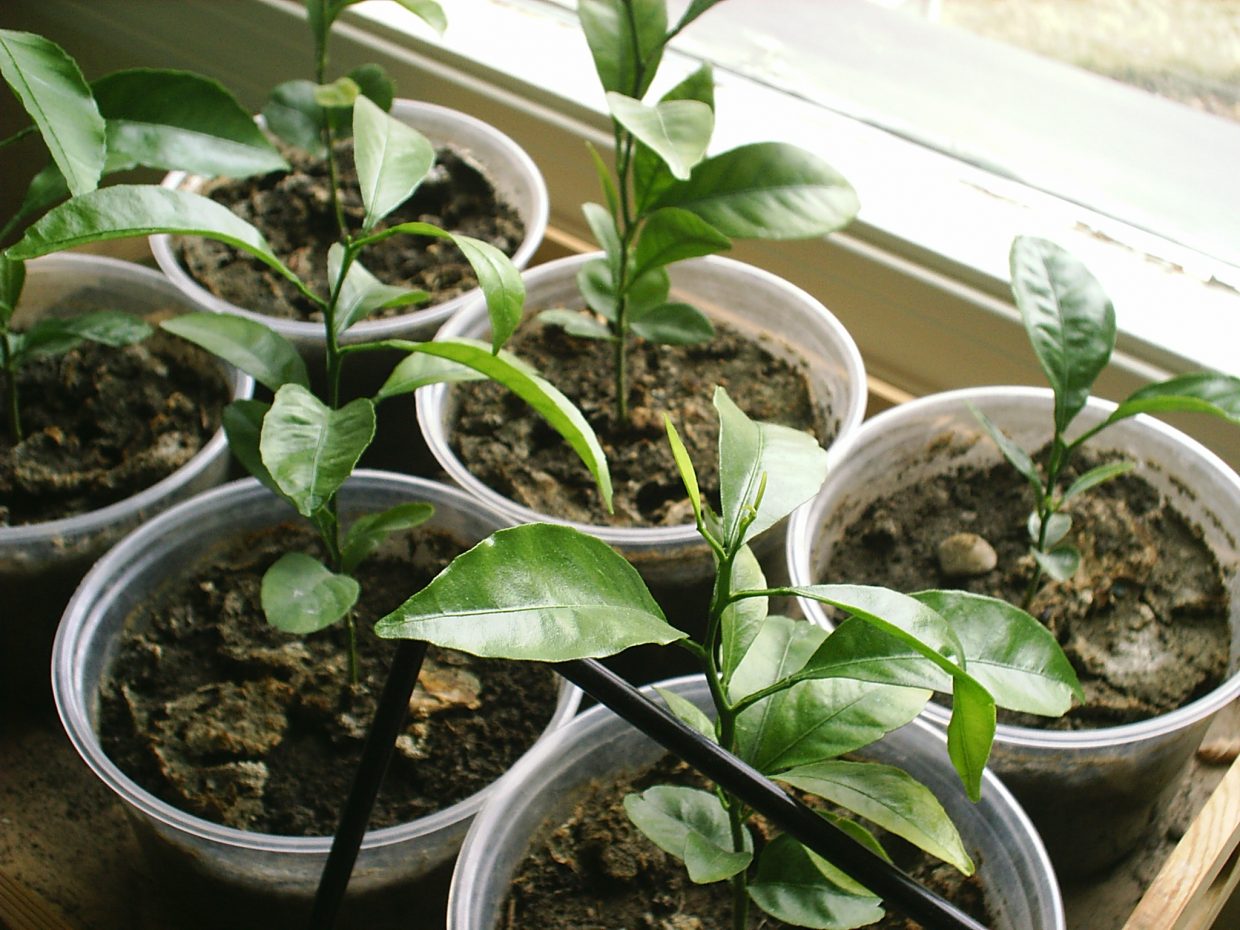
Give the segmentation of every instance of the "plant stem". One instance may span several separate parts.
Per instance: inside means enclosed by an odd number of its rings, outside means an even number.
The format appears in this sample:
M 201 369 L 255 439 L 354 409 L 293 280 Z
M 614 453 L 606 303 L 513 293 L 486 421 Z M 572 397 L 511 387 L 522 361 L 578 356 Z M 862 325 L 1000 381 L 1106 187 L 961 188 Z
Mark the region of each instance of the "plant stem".
M 20 415 L 17 380 L 14 362 L 11 356 L 8 341 L 8 332 L 0 329 L 0 364 L 4 369 L 8 398 L 10 432 L 15 442 L 21 442 L 24 437 L 24 433 Z

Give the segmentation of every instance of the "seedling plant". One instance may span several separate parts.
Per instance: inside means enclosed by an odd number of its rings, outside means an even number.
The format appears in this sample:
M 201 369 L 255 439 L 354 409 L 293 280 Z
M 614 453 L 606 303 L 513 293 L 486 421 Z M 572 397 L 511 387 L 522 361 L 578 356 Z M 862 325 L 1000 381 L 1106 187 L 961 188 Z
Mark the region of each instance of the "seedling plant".
M 349 632 L 350 680 L 358 680 L 355 620 L 351 611 L 360 591 L 354 570 L 391 533 L 418 525 L 432 514 L 428 504 L 408 503 L 340 525 L 337 494 L 374 438 L 378 403 L 440 380 L 490 378 L 514 391 L 561 433 L 589 467 L 607 504 L 612 493 L 604 455 L 589 425 L 571 403 L 527 366 L 499 349 L 521 319 L 524 286 L 511 260 L 489 244 L 418 221 L 377 229 L 377 223 L 411 194 L 432 166 L 427 140 L 362 96 L 354 100 L 352 128 L 366 216 L 362 231 L 334 246 L 329 254 L 330 293 L 323 298 L 280 261 L 258 230 L 212 200 L 190 192 L 149 185 L 119 185 L 79 195 L 49 212 L 6 254 L 15 261 L 84 243 L 155 233 L 207 236 L 237 247 L 283 275 L 322 310 L 324 324 L 327 385 L 325 400 L 312 392 L 306 364 L 293 344 L 261 322 L 229 314 L 197 313 L 170 319 L 161 326 L 236 365 L 274 393 L 273 400 L 236 401 L 225 411 L 224 424 L 233 453 L 252 474 L 288 502 L 317 529 L 327 556 L 324 562 L 302 553 L 287 552 L 264 574 L 262 605 L 269 623 L 292 634 L 312 633 L 344 620 Z M 423 342 L 387 340 L 340 345 L 349 328 L 379 308 L 419 302 L 426 294 L 385 285 L 373 277 L 358 260 L 367 246 L 390 237 L 409 234 L 450 239 L 470 259 L 492 318 L 492 344 L 469 340 Z M 368 353 L 395 350 L 407 353 L 374 396 L 342 401 L 340 387 L 344 362 Z
M 871 827 L 838 813 L 825 814 L 871 851 L 883 848 L 873 826 L 902 837 L 967 873 L 974 867 L 954 826 L 929 791 L 898 768 L 844 758 L 915 718 L 935 690 L 953 695 L 947 751 L 970 796 L 976 800 L 995 728 L 996 706 L 1054 717 L 1082 696 L 1074 672 L 1052 636 L 1034 618 L 1006 602 L 962 592 L 929 591 L 910 596 L 879 588 L 836 584 L 769 588 L 748 543 L 816 492 L 826 472 L 825 453 L 808 434 L 748 419 L 720 389 L 714 399 L 720 421 L 721 500 L 717 514 L 701 499 L 692 463 L 669 419 L 666 430 L 703 539 L 714 553 L 717 570 L 704 638 L 698 643 L 668 623 L 633 567 L 598 539 L 561 525 L 533 524 L 502 530 L 463 555 L 376 627 L 381 636 L 421 640 L 481 655 L 553 662 L 608 655 L 638 643 L 678 643 L 698 658 L 713 700 L 714 720 L 672 692 L 662 696 L 680 720 L 772 779 L 868 820 Z M 682 861 L 694 883 L 730 882 L 734 929 L 746 928 L 750 904 L 794 926 L 849 929 L 881 918 L 879 899 L 787 834 L 761 847 L 752 840 L 752 810 L 726 791 L 663 785 L 626 797 L 628 816 L 654 843 Z M 835 608 L 843 618 L 833 632 L 767 612 L 775 596 L 808 597 Z
M 578 279 L 588 312 L 557 308 L 545 311 L 540 318 L 575 336 L 612 342 L 617 423 L 627 422 L 628 376 L 627 354 L 635 337 L 662 344 L 690 344 L 708 341 L 714 334 L 712 323 L 697 307 L 670 299 L 669 266 L 678 261 L 726 251 L 736 238 L 787 239 L 825 235 L 848 224 L 859 209 L 855 193 L 845 179 L 817 156 L 793 146 L 776 142 L 748 144 L 708 158 L 706 154 L 714 128 L 714 79 L 709 65 L 704 65 L 651 104 L 644 101 L 655 80 L 669 41 L 720 0 L 695 0 L 670 29 L 665 0 L 578 0 L 579 18 L 606 96 L 614 140 L 614 171 L 592 147 L 591 152 L 606 204 L 587 203 L 582 210 L 604 255 L 581 268 Z
M 1010 251 L 1011 289 L 1033 349 L 1054 396 L 1052 440 L 1043 466 L 977 409 L 973 412 L 1007 459 L 1030 484 L 1036 503 L 1026 523 L 1035 567 L 1022 603 L 1027 610 L 1038 591 L 1044 574 L 1057 582 L 1067 580 L 1076 572 L 1081 559 L 1079 550 L 1067 539 L 1073 522 L 1063 506 L 1084 492 L 1132 470 L 1132 461 L 1112 461 L 1089 469 L 1063 488 L 1071 462 L 1083 445 L 1111 425 L 1141 413 L 1204 412 L 1240 424 L 1240 378 L 1209 372 L 1183 375 L 1143 387 L 1127 397 L 1106 419 L 1071 439 L 1067 436 L 1071 423 L 1084 408 L 1096 379 L 1108 363 L 1117 341 L 1115 309 L 1100 283 L 1076 257 L 1051 241 L 1030 237 L 1017 237 Z
M 18 145 L 28 137 L 39 137 L 52 161 L 32 178 L 17 211 L 0 226 L 0 245 L 23 231 L 36 217 L 66 197 L 93 191 L 106 176 L 131 168 L 182 169 L 237 176 L 272 171 L 286 163 L 228 91 L 215 81 L 184 71 L 145 69 L 121 70 L 88 84 L 73 58 L 54 42 L 31 33 L 0 29 L 0 71 L 31 122 L 0 143 L 0 149 Z M 23 261 L 0 255 L 0 362 L 6 387 L 8 432 L 15 443 L 24 439 L 17 371 L 32 360 L 60 355 L 86 340 L 119 347 L 143 340 L 151 331 L 145 322 L 120 311 L 101 311 L 73 316 L 43 318 L 20 333 L 10 326 L 24 289 L 26 270 Z

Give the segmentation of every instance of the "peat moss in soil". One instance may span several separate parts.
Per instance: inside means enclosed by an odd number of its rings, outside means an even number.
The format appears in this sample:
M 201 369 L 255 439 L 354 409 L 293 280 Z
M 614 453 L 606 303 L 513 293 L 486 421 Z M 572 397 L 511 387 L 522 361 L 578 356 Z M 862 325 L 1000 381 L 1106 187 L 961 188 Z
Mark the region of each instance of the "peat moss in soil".
M 629 355 L 629 423 L 615 421 L 612 347 L 605 341 L 571 337 L 558 327 L 529 322 L 518 330 L 506 347 L 532 366 L 576 404 L 601 440 L 614 487 L 614 514 L 607 514 L 588 472 L 554 431 L 508 391 L 486 381 L 453 385 L 450 439 L 453 451 L 477 478 L 497 492 L 531 509 L 584 523 L 630 526 L 670 526 L 692 523 L 693 515 L 666 438 L 663 416 L 669 413 L 693 460 L 703 494 L 718 504 L 717 418 L 712 401 L 715 386 L 722 386 L 749 417 L 813 432 L 821 444 L 833 438 L 822 434 L 815 411 L 827 399 L 813 398 L 806 372 L 775 350 L 728 328 L 721 328 L 710 342 L 686 346 L 657 345 L 637 339 Z
M 261 230 L 277 256 L 319 295 L 327 294 L 327 253 L 341 236 L 332 207 L 326 162 L 295 149 L 282 151 L 293 169 L 242 180 L 216 179 L 206 183 L 201 192 Z M 410 198 L 376 227 L 375 232 L 405 222 L 425 222 L 488 242 L 511 257 L 524 239 L 525 228 L 514 207 L 500 199 L 490 182 L 467 159 L 447 148 L 438 150 L 435 167 Z M 263 263 L 223 243 L 201 238 L 176 239 L 175 251 L 186 270 L 202 287 L 231 304 L 276 318 L 321 322 L 321 311 L 291 283 Z M 397 235 L 367 247 L 359 260 L 383 283 L 431 294 L 424 306 L 439 304 L 475 287 L 478 281 L 466 259 L 450 241 L 430 237 Z M 365 212 L 354 167 L 351 141 L 338 143 L 342 204 L 350 234 L 360 233 Z M 375 318 L 400 315 L 418 308 L 403 307 L 377 312 Z
M 291 548 L 317 554 L 317 541 L 304 529 L 287 524 L 226 543 L 185 576 L 170 583 L 135 611 L 101 694 L 101 738 L 105 751 L 130 777 L 164 801 L 212 821 L 247 830 L 286 835 L 330 835 L 335 828 L 395 645 L 373 636 L 372 624 L 425 584 L 464 546 L 449 535 L 425 528 L 389 541 L 358 572 L 363 592 L 357 609 L 362 665 L 361 684 L 349 686 L 343 623 L 305 638 L 283 634 L 264 623 L 259 598 L 262 571 Z M 487 660 L 431 649 L 371 821 L 372 829 L 406 822 L 456 803 L 490 783 L 532 745 L 555 711 L 557 677 L 545 666 Z
M 514 875 L 497 930 L 523 930 L 537 926 L 541 930 L 731 930 L 731 884 L 693 885 L 680 862 L 657 847 L 634 826 L 623 809 L 623 796 L 659 784 L 674 783 L 704 786 L 699 776 L 669 756 L 654 766 L 623 781 L 591 783 L 562 822 L 544 824 Z M 927 857 L 901 841 L 883 840 L 897 865 L 983 923 L 990 926 L 981 883 Z M 918 930 L 921 925 L 890 911 L 880 922 L 868 925 L 876 930 Z M 750 927 L 754 930 L 781 930 L 789 925 L 768 916 L 750 903 Z M 760 831 L 754 837 L 757 852 L 773 837 Z
M 215 433 L 231 391 L 217 364 L 207 353 L 158 331 L 141 343 L 117 349 L 87 342 L 62 355 L 32 360 L 17 372 L 25 439 L 14 443 L 6 419 L 0 435 L 0 526 L 29 524 L 78 515 L 120 501 L 162 480 L 197 454 Z M 8 410 L 7 387 L 0 378 L 0 404 Z
M 1029 610 L 1055 634 L 1081 679 L 1087 699 L 1061 719 L 1010 715 L 1003 722 L 1044 728 L 1071 729 L 1118 725 L 1141 720 L 1178 708 L 1217 687 L 1226 675 L 1230 650 L 1229 600 L 1217 561 L 1197 528 L 1166 502 L 1155 488 L 1133 473 L 1099 486 L 1070 502 L 1073 541 L 1082 554 L 1082 566 L 1070 581 L 1044 583 Z M 919 483 L 871 503 L 834 544 L 821 578 L 887 586 L 906 592 L 935 588 L 959 588 L 1021 604 L 1033 567 L 1025 524 L 1033 503 L 1028 483 L 1005 463 L 985 469 L 956 472 Z M 939 541 L 962 531 L 981 535 L 998 554 L 996 568 L 977 577 L 948 577 L 941 571 L 936 554 Z M 1076 465 L 1082 472 L 1103 459 L 1086 454 Z

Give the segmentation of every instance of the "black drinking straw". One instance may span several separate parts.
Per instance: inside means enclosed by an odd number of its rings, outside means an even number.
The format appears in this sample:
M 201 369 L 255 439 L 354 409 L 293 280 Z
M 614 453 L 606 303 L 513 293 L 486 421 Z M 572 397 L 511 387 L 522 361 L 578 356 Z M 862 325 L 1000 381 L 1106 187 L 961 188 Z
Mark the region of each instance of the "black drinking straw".
M 751 767 L 700 734 L 640 693 L 637 689 L 595 660 L 580 660 L 557 664 L 555 670 L 600 702 L 783 830 L 907 915 L 931 930 L 987 930 L 984 926 L 828 822 Z
M 403 640 L 398 644 L 354 777 L 329 854 L 320 877 L 309 925 L 312 930 L 330 930 L 335 924 L 381 783 L 394 751 L 396 739 L 405 722 L 409 704 L 427 649 L 427 644 L 421 641 Z

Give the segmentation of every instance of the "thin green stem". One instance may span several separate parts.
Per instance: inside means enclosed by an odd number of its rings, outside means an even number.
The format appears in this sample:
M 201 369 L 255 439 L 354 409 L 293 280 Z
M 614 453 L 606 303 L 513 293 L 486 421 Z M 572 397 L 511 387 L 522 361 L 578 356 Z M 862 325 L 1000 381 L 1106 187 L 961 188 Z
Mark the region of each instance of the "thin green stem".
M 357 685 L 360 681 L 360 665 L 357 641 L 357 624 L 354 614 L 351 609 L 346 616 L 346 624 L 348 636 L 348 656 L 349 678 L 350 684 Z
M 8 396 L 8 416 L 11 434 L 15 442 L 21 442 L 24 437 L 24 433 L 20 413 L 15 360 L 11 357 L 7 331 L 0 331 L 0 363 L 3 367 Z

